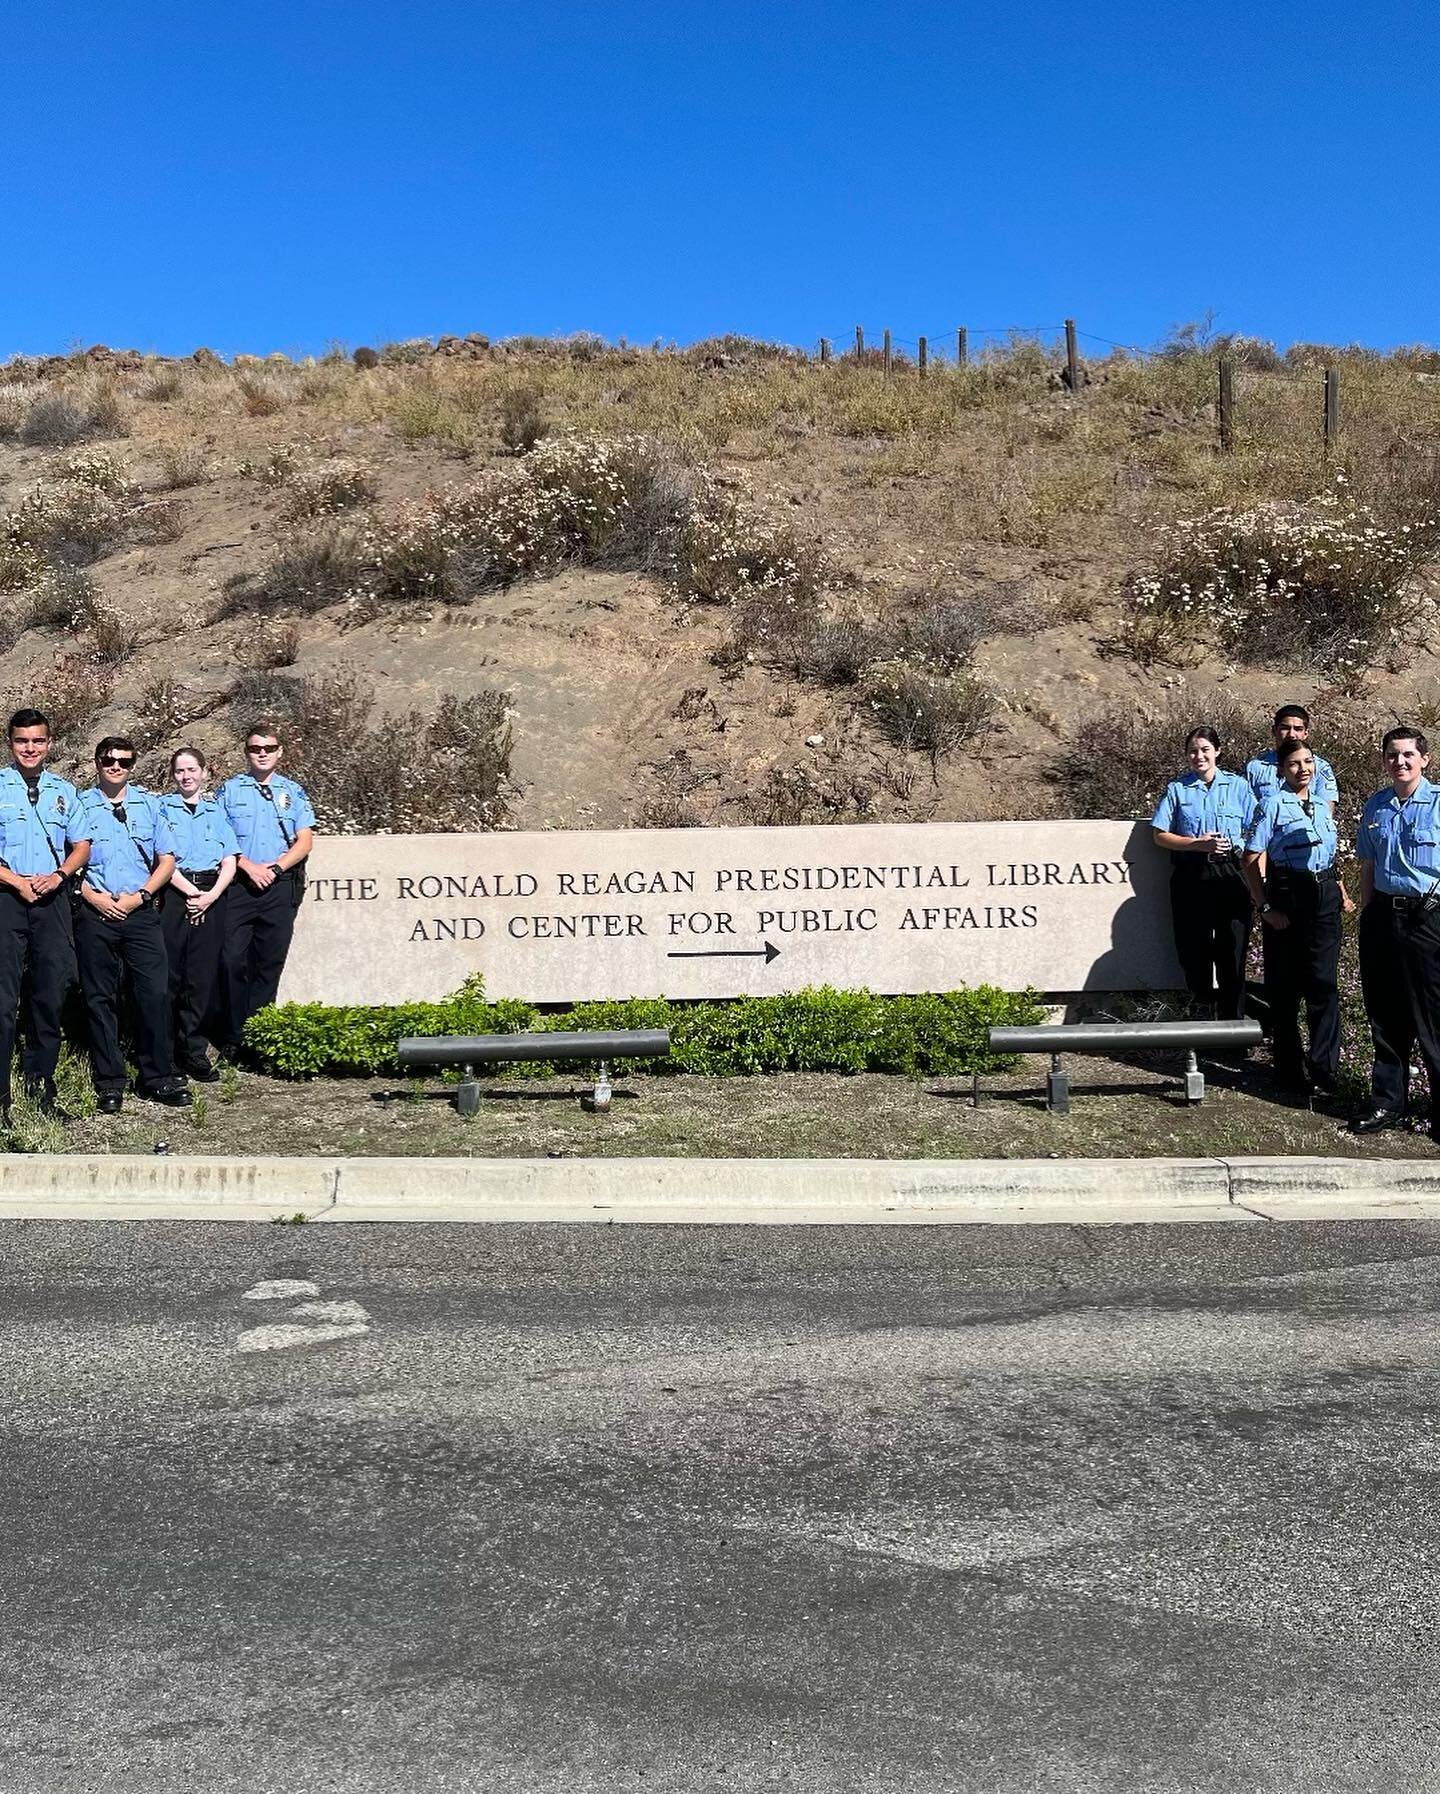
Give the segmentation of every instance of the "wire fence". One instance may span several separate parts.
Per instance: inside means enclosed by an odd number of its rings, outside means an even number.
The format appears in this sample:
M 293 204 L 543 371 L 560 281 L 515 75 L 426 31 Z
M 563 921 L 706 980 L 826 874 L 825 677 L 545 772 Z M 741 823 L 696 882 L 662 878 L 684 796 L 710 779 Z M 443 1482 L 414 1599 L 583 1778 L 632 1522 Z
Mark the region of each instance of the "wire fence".
M 1090 358 L 1100 362 L 1116 355 L 1149 363 L 1204 356 L 1213 361 L 1217 447 L 1226 454 L 1236 447 L 1237 375 L 1308 389 L 1315 394 L 1315 418 L 1327 452 L 1340 432 L 1341 358 L 1348 353 L 1368 356 L 1368 352 L 1307 347 L 1307 354 L 1330 357 L 1319 364 L 1286 366 L 1271 345 L 1240 337 L 1221 338 L 1212 343 L 1177 336 L 1158 346 L 1144 347 L 1079 328 L 1072 318 L 1055 323 L 994 326 L 951 325 L 906 339 L 885 328 L 867 339 L 865 326 L 855 325 L 848 347 L 841 332 L 819 338 L 814 356 L 822 364 L 845 362 L 880 366 L 887 381 L 900 369 L 926 376 L 932 364 L 960 369 L 985 364 L 987 347 L 1002 343 L 1009 351 L 1035 344 L 1054 365 L 1053 375 L 1072 395 L 1079 396 L 1091 381 L 1081 344 L 1095 344 L 1107 354 Z M 1440 379 L 1440 357 L 1433 371 L 1411 368 L 1419 379 Z

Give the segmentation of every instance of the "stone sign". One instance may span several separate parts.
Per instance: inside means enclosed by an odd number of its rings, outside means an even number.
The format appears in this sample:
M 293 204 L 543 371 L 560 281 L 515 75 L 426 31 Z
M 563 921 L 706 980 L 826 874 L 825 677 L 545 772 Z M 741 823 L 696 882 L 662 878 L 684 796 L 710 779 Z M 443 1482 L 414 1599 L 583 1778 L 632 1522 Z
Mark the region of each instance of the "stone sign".
M 892 993 L 938 991 L 981 983 L 1054 992 L 1174 988 L 1183 983 L 1173 949 L 1167 897 L 1168 857 L 1153 847 L 1148 826 L 1131 822 L 1063 821 L 320 838 L 311 858 L 309 887 L 280 994 L 282 1002 L 383 1003 L 442 997 L 478 971 L 488 994 L 554 1003 L 631 996 L 718 997 L 781 992 L 822 984 Z

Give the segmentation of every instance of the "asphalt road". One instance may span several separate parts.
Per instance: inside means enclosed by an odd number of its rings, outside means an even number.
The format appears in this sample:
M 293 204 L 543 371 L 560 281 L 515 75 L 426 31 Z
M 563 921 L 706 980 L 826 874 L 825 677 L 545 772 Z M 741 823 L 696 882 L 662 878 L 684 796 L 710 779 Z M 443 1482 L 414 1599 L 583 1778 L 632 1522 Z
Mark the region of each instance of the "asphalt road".
M 821 1229 L 393 1228 L 4 1223 L 0 1228 L 0 1623 L 0 1788 L 7 1794 L 111 1789 L 239 1794 L 800 1790 L 874 1794 L 1440 1789 L 1436 1709 L 1440 1600 L 1440 1227 L 1394 1224 L 1125 1228 Z M 248 1295 L 275 1278 L 315 1287 Z

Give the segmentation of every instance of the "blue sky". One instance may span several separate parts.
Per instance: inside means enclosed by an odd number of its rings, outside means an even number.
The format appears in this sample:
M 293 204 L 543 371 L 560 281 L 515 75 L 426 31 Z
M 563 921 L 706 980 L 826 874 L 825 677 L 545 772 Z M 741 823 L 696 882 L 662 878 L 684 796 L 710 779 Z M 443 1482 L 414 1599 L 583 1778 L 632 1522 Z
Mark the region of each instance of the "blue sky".
M 6 62 L 0 130 L 0 357 L 99 341 L 162 352 L 306 350 L 446 332 L 572 332 L 685 341 L 728 330 L 798 342 L 891 326 L 897 338 L 1076 317 L 1082 328 L 1120 341 L 1155 342 L 1171 324 L 1214 310 L 1218 327 L 1277 338 L 1392 343 L 1440 338 L 1440 185 L 1435 179 L 1433 70 L 1440 62 L 1440 10 L 1430 4 L 1138 4 L 795 4 L 632 0 L 457 5 L 255 0 L 238 5 L 0 0 Z

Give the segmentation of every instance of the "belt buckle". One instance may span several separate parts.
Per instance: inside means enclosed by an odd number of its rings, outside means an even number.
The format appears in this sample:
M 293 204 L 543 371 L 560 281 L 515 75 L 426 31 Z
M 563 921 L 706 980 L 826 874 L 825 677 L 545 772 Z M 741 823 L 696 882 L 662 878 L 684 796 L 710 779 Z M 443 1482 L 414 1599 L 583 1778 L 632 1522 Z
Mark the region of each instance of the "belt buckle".
M 1415 900 L 1411 896 L 1402 894 L 1391 894 L 1390 900 L 1393 909 L 1399 912 L 1407 912 Z

